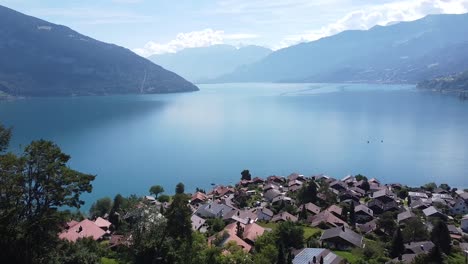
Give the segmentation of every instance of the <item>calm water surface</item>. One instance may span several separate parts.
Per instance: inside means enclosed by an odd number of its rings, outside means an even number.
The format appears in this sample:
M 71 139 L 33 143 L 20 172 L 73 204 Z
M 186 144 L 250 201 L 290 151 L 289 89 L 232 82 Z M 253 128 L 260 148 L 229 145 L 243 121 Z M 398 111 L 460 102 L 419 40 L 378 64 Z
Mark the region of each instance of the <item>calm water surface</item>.
M 180 94 L 66 98 L 36 98 L 0 103 L 0 123 L 15 127 L 12 147 L 17 150 L 34 139 L 42 138 L 56 141 L 65 152 L 72 156 L 71 167 L 81 171 L 97 175 L 92 194 L 84 196 L 90 202 L 102 196 L 113 196 L 117 193 L 128 194 L 146 194 L 151 185 L 160 184 L 171 194 L 177 182 L 183 181 L 190 192 L 196 187 L 209 188 L 211 183 L 236 183 L 243 169 L 248 168 L 255 176 L 286 175 L 294 171 L 308 175 L 323 173 L 337 178 L 359 173 L 378 178 L 385 182 L 399 182 L 411 185 L 418 185 L 431 181 L 448 183 L 452 186 L 468 187 L 468 101 L 461 101 L 454 97 L 418 91 L 412 86 L 352 85 L 328 84 L 216 84 L 212 85 L 200 85 L 201 92 Z

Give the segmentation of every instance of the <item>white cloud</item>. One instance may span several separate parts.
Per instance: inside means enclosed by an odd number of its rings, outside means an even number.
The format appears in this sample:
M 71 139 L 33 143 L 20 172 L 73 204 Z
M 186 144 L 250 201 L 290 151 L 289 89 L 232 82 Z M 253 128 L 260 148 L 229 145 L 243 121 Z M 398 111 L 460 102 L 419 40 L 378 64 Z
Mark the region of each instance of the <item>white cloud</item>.
M 248 39 L 257 38 L 258 36 L 254 34 L 240 33 L 232 34 L 225 34 L 225 32 L 221 30 L 214 30 L 209 28 L 201 31 L 194 31 L 186 33 L 181 33 L 177 34 L 176 38 L 166 43 L 158 43 L 153 41 L 149 41 L 143 48 L 137 48 L 132 51 L 144 57 L 146 57 L 157 54 L 170 53 L 174 53 L 183 49 L 186 48 L 205 47 L 218 44 L 223 44 L 225 40 L 241 40 Z
M 386 25 L 392 22 L 401 21 L 411 21 L 419 19 L 429 14 L 459 14 L 468 12 L 468 0 L 414 0 L 412 1 L 399 1 L 365 8 L 351 12 L 335 22 L 321 28 L 317 30 L 313 30 L 299 34 L 286 36 L 274 49 L 282 48 L 302 42 L 311 41 L 336 34 L 345 30 L 366 30 L 376 25 Z

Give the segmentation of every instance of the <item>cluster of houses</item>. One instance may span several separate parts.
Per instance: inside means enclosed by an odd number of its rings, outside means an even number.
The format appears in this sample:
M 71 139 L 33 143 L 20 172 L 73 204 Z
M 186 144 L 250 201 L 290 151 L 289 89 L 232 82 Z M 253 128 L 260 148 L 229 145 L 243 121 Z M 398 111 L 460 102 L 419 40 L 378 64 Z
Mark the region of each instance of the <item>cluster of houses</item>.
M 191 218 L 193 230 L 203 233 L 212 233 L 209 219 L 220 218 L 225 224 L 225 229 L 208 237 L 209 245 L 221 246 L 233 241 L 247 252 L 252 252 L 258 237 L 272 230 L 259 224 L 265 222 L 276 223 L 290 221 L 322 229 L 319 241 L 322 248 L 305 248 L 293 251 L 295 264 L 323 263 L 328 264 L 347 263 L 344 259 L 334 254 L 331 250 L 346 250 L 365 247 L 364 235 L 373 233 L 386 232 L 378 226 L 378 218 L 387 212 L 394 212 L 398 225 L 403 225 L 412 218 L 420 217 L 424 219 L 437 218 L 448 220 L 457 215 L 462 216 L 460 227 L 448 225 L 452 239 L 462 241 L 463 233 L 468 231 L 468 193 L 461 191 L 451 192 L 444 189 L 437 188 L 430 192 L 423 189 L 411 189 L 407 199 L 400 199 L 397 194 L 405 187 L 399 184 L 382 184 L 376 179 L 367 180 L 360 177 L 348 176 L 340 180 L 322 175 L 308 177 L 298 174 L 292 174 L 286 177 L 272 176 L 262 179 L 257 177 L 250 180 L 242 180 L 235 186 L 215 186 L 209 193 L 197 192 L 192 195 L 189 204 L 193 214 Z M 85 220 L 79 223 L 73 223 L 60 234 L 61 238 L 73 241 L 86 235 L 100 240 L 108 234 L 108 223 L 104 218 L 95 221 Z M 326 204 L 327 196 L 319 192 L 316 198 L 318 203 L 297 204 L 296 195 L 306 184 L 317 184 L 317 188 L 326 183 L 329 191 L 333 192 L 337 198 L 336 203 L 326 206 L 318 206 Z M 405 254 L 395 261 L 409 263 L 419 254 L 428 252 L 435 245 L 430 241 L 415 241 L 405 245 Z M 343 209 L 345 204 L 353 205 L 355 221 L 351 226 L 348 220 L 349 212 Z M 168 207 L 169 203 L 160 203 L 151 196 L 146 196 L 145 199 L 158 207 Z M 286 205 L 294 208 L 293 212 L 284 210 L 277 210 L 278 205 Z M 240 207 L 239 198 L 250 200 L 248 206 Z M 307 218 L 300 218 L 299 213 L 307 211 Z

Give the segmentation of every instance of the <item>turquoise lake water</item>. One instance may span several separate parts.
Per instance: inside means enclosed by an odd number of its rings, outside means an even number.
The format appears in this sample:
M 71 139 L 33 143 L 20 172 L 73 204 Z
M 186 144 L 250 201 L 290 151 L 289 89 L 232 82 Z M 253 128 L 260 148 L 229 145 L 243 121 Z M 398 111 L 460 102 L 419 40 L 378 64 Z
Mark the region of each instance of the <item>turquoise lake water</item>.
M 387 182 L 399 182 L 410 185 L 420 185 L 429 181 L 445 182 L 452 186 L 468 187 L 468 101 L 461 101 L 455 97 L 417 90 L 412 86 L 395 85 L 325 84 L 213 84 L 200 86 L 201 92 L 179 94 L 65 98 L 37 98 L 0 102 L 0 123 L 14 127 L 13 149 L 17 150 L 34 139 L 42 138 L 52 140 L 59 144 L 64 152 L 72 156 L 70 166 L 75 169 L 96 175 L 93 194 L 83 196 L 89 203 L 102 196 L 112 197 L 116 194 L 146 194 L 151 185 L 162 184 L 170 194 L 179 181 L 185 182 L 187 191 L 193 191 L 196 187 L 209 188 L 211 183 L 228 184 L 237 182 L 243 169 L 250 169 L 254 176 L 287 175 L 296 171 L 308 176 L 323 173 L 337 178 L 359 173 Z

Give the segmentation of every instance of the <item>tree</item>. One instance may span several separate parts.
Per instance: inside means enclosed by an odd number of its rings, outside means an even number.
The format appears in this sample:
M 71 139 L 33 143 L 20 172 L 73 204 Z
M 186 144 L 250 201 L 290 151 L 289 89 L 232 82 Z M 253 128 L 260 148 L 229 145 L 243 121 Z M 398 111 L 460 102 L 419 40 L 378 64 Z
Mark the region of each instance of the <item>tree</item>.
M 431 235 L 431 239 L 435 246 L 439 247 L 443 253 L 448 254 L 446 255 L 450 254 L 451 248 L 451 239 L 449 231 L 447 226 L 445 222 L 441 220 L 438 220 L 435 224 L 433 229 L 432 230 Z
M 279 242 L 277 258 L 277 262 L 275 263 L 280 264 L 286 264 L 285 257 L 284 247 L 283 242 Z
M 164 188 L 162 186 L 158 185 L 156 185 L 152 186 L 149 190 L 149 193 L 155 196 L 156 200 L 158 197 L 158 195 L 164 192 Z
M 317 190 L 316 185 L 314 181 L 310 181 L 309 183 L 303 185 L 301 188 L 298 193 L 298 197 L 299 203 L 304 204 L 308 203 L 310 202 L 315 203 L 317 199 Z
M 179 182 L 176 186 L 176 189 L 175 190 L 176 194 L 183 194 L 185 192 L 185 188 L 184 184 L 180 182 L 180 184 Z
M 391 244 L 390 254 L 391 258 L 395 258 L 400 256 L 404 253 L 405 249 L 403 238 L 400 228 L 397 228 L 397 229 L 394 234 Z
M 308 216 L 307 209 L 304 203 L 301 210 L 301 211 L 299 215 L 299 218 L 302 220 L 307 220 Z
M 367 179 L 365 179 L 362 184 L 361 187 L 366 193 L 369 192 L 370 188 L 370 185 Z
M 434 182 L 430 182 L 432 183 L 429 183 L 423 186 L 424 189 L 431 192 L 436 188 L 437 188 L 437 186 Z
M 121 194 L 117 194 L 114 198 L 112 205 L 112 209 L 110 210 L 109 217 L 109 221 L 111 222 L 114 229 L 115 230 L 119 230 L 121 222 L 120 214 L 121 212 L 122 206 L 125 201 L 125 199 Z
M 407 199 L 408 206 L 410 206 L 412 201 L 411 198 L 411 196 L 408 196 Z
M 158 197 L 158 201 L 162 203 L 167 202 L 171 201 L 170 200 L 170 196 L 166 195 L 162 194 L 164 195 L 161 195 Z
M 174 197 L 166 215 L 168 225 L 167 227 L 168 235 L 176 239 L 190 241 L 192 233 L 191 211 L 188 205 L 188 200 L 185 194 L 181 193 L 177 193 Z M 177 190 L 181 183 L 179 182 Z
M 355 211 L 355 207 L 354 202 L 351 202 L 349 214 L 349 221 L 350 225 L 354 227 L 356 222 Z
M 360 181 L 363 180 L 367 181 L 368 180 L 366 176 L 359 174 L 355 176 L 356 181 Z
M 288 221 L 279 224 L 276 229 L 278 240 L 288 246 L 293 247 L 297 249 L 302 248 L 304 244 L 304 229 L 300 226 L 297 225 L 292 222 Z
M 71 157 L 63 153 L 58 146 L 49 141 L 41 140 L 33 142 L 25 148 L 23 154 L 19 157 L 11 153 L 0 156 L 0 232 L 2 253 L 0 257 L 0 262 L 7 263 L 44 263 L 43 253 L 54 250 L 57 243 L 57 234 L 60 230 L 60 224 L 66 220 L 66 214 L 57 210 L 64 207 L 78 208 L 85 203 L 79 197 L 84 192 L 90 192 L 92 188 L 91 183 L 96 176 L 81 173 L 66 166 Z M 5 150 L 9 142 L 10 132 L 2 127 L 0 131 L 0 149 Z
M 402 231 L 403 237 L 405 242 L 420 241 L 426 240 L 428 237 L 428 235 L 426 227 L 422 221 L 418 218 L 412 218 L 407 220 L 405 225 Z
M 386 212 L 381 215 L 381 216 L 377 221 L 377 226 L 379 229 L 383 229 L 387 234 L 392 234 L 394 233 L 397 226 L 395 221 L 393 218 L 393 213 L 389 212 Z
M 107 214 L 109 214 L 112 208 L 112 202 L 111 198 L 107 197 L 103 197 L 105 198 L 98 199 L 95 203 L 93 203 L 90 209 L 90 214 L 91 218 L 103 217 Z
M 236 227 L 236 235 L 241 238 L 243 238 L 244 229 L 241 225 L 240 222 L 237 222 Z
M 249 171 L 250 170 L 243 170 L 241 173 L 241 180 L 245 180 L 250 181 L 251 179 L 251 175 Z
M 443 183 L 439 185 L 439 188 L 443 189 L 447 191 L 451 191 L 449 190 L 451 189 L 449 185 L 445 183 Z
M 11 137 L 12 130 L 10 129 L 12 128 L 6 128 L 0 124 L 0 153 L 4 152 L 8 147 Z

